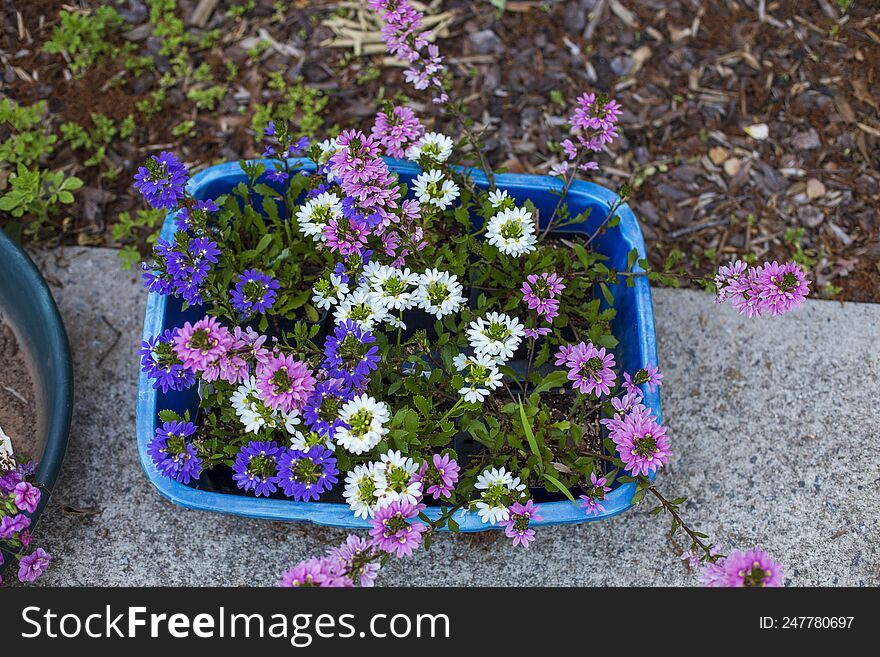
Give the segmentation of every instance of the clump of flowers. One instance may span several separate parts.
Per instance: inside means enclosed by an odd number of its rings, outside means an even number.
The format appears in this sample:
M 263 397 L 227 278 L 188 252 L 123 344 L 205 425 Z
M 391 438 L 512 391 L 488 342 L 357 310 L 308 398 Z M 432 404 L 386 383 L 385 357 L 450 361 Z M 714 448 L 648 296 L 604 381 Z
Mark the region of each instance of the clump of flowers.
M 637 362 L 620 348 L 614 330 L 620 287 L 645 284 L 644 255 L 633 249 L 624 272 L 593 246 L 593 237 L 618 225 L 614 220 L 628 189 L 607 207 L 577 212 L 567 206 L 566 193 L 576 176 L 599 168 L 592 158 L 616 141 L 623 108 L 604 94 L 583 93 L 570 116 L 571 133 L 561 144 L 566 160 L 554 170 L 562 179 L 558 200 L 525 199 L 522 188 L 496 180 L 485 164 L 487 182 L 479 182 L 469 167 L 455 166 L 455 137 L 427 131 L 411 107 L 387 103 L 368 130 L 344 129 L 337 138 L 310 142 L 278 120 L 268 124 L 263 160 L 241 163 L 244 182 L 213 200 L 190 197 L 186 169 L 167 152 L 147 163 L 135 182 L 149 204 L 175 212 L 177 233 L 158 242 L 142 276 L 150 293 L 177 297 L 188 319 L 143 342 L 142 368 L 154 387 L 169 395 L 197 385 L 199 405 L 189 417 L 163 408 L 149 452 L 159 472 L 186 486 L 205 475 L 228 493 L 288 500 L 287 504 L 321 501 L 341 492 L 340 509 L 370 531 L 282 573 L 282 586 L 370 586 L 387 559 L 412 555 L 440 529 L 458 530 L 462 521 L 495 527 L 524 549 L 538 539 L 551 504 L 570 504 L 582 520 L 601 518 L 652 495 L 692 542 L 685 561 L 718 572 L 736 567 L 743 581 L 781 582 L 776 564 L 754 555 L 749 570 L 738 552 L 725 557 L 683 522 L 680 498 L 667 500 L 654 482 L 673 454 L 669 432 L 660 420 L 656 393 L 664 378 L 655 363 Z M 405 77 L 419 90 L 430 90 L 441 110 L 462 119 L 458 105 L 449 102 L 442 58 L 422 27 L 422 15 L 405 0 L 370 0 L 384 18 L 388 52 L 406 61 Z M 810 288 L 798 266 L 769 263 L 753 269 L 738 261 L 718 271 L 718 295 L 750 315 L 780 314 L 800 305 Z M 478 139 L 461 120 L 473 156 L 482 157 Z M 419 168 L 411 176 L 388 158 L 406 157 Z M 537 505 L 531 493 L 538 488 L 554 500 Z
M 50 565 L 52 558 L 44 549 L 33 544 L 34 539 L 30 532 L 31 522 L 31 514 L 35 513 L 42 499 L 43 490 L 33 482 L 33 476 L 36 470 L 36 464 L 30 461 L 18 462 L 13 451 L 12 440 L 0 428 L 0 548 L 12 557 L 18 565 L 17 576 L 21 583 L 32 582 L 39 578 Z M 0 551 L 0 585 L 3 581 L 2 572 L 6 564 L 4 554 Z

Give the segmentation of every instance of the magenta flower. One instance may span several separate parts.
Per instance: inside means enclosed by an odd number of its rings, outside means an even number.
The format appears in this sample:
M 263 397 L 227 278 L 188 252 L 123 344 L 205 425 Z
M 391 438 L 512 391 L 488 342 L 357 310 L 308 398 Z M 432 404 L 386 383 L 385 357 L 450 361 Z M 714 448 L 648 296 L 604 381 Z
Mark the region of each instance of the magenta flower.
M 31 519 L 21 513 L 14 516 L 6 515 L 0 518 L 0 540 L 10 540 L 16 535 L 28 529 L 31 523 Z
M 744 262 L 740 260 L 731 261 L 726 265 L 722 265 L 715 276 L 714 280 L 716 287 L 716 303 L 723 303 L 728 297 L 731 291 L 731 286 L 741 279 L 748 269 L 748 265 Z
M 634 375 L 630 376 L 628 373 L 624 373 L 624 381 L 623 386 L 629 393 L 641 395 L 638 385 L 647 385 L 652 393 L 656 388 L 660 386 L 663 376 L 655 366 L 647 365 L 646 367 L 638 370 Z
M 520 288 L 529 309 L 534 310 L 540 315 L 545 316 L 546 320 L 550 321 L 558 315 L 559 302 L 557 297 L 565 287 L 560 277 L 555 273 L 545 273 L 538 275 L 530 274 Z
M 290 354 L 279 353 L 270 357 L 266 362 L 259 365 L 256 370 L 257 386 L 262 400 L 268 407 L 288 413 L 301 410 L 307 402 L 315 388 L 316 381 L 306 362 L 297 360 Z
M 567 347 L 561 347 L 557 353 L 557 364 L 563 364 L 569 369 L 568 379 L 572 381 L 574 388 L 585 394 L 594 393 L 598 396 L 610 394 L 610 390 L 615 382 L 615 375 L 613 369 L 616 363 L 613 354 L 607 353 L 604 347 L 598 349 L 591 343 L 581 343 Z
M 625 464 L 625 469 L 635 475 L 649 475 L 667 463 L 671 452 L 665 427 L 656 422 L 656 418 L 643 408 L 639 408 L 627 415 L 618 425 L 610 427 L 609 436 L 616 446 L 621 459 Z
M 513 503 L 509 508 L 509 518 L 506 523 L 505 528 L 505 535 L 511 539 L 514 546 L 520 545 L 524 548 L 528 548 L 529 543 L 535 539 L 535 530 L 530 528 L 530 521 L 535 520 L 539 521 L 543 520 L 543 516 L 539 515 L 540 506 L 534 505 L 530 498 L 524 505 L 518 502 Z
M 344 543 L 338 547 L 330 548 L 327 553 L 328 558 L 339 560 L 339 570 L 347 574 L 353 580 L 357 580 L 362 587 L 373 587 L 381 567 L 378 562 L 371 561 L 370 557 L 375 553 L 370 542 L 354 534 L 350 534 Z
M 20 559 L 19 564 L 18 577 L 20 582 L 32 582 L 39 578 L 45 571 L 48 567 L 52 559 L 51 555 L 41 548 L 37 548 L 34 552 L 25 556 Z
M 605 508 L 601 503 L 605 498 L 605 494 L 612 489 L 607 485 L 607 477 L 597 477 L 594 471 L 591 474 L 591 486 L 587 488 L 587 494 L 579 496 L 584 503 L 579 506 L 586 508 L 587 515 L 597 515 L 601 512 L 605 513 Z
M 174 334 L 174 351 L 183 364 L 184 368 L 195 371 L 200 371 L 204 370 L 225 355 L 232 343 L 232 337 L 228 330 L 220 324 L 216 317 L 206 316 L 192 325 L 188 321 Z
M 41 498 L 41 493 L 40 489 L 27 482 L 22 481 L 16 485 L 13 490 L 14 498 L 14 503 L 19 510 L 26 511 L 30 513 L 34 513 Z
M 426 506 L 422 504 L 415 505 L 397 500 L 392 502 L 387 506 L 376 511 L 375 517 L 370 520 L 372 527 L 369 533 L 373 537 L 372 544 L 387 553 L 394 554 L 399 557 L 411 556 L 413 551 L 421 542 L 423 533 L 428 529 L 422 522 L 411 522 Z
M 783 587 L 783 570 L 781 565 L 773 560 L 765 551 L 756 548 L 749 551 L 735 551 L 725 558 L 713 563 L 708 563 L 701 574 L 701 583 L 708 587 Z
M 536 328 L 528 328 L 524 329 L 524 336 L 534 339 L 538 339 L 540 337 L 545 336 L 551 333 L 551 329 L 547 327 L 540 327 Z
M 406 147 L 411 143 L 419 139 L 424 132 L 424 128 L 411 108 L 404 106 L 396 106 L 377 113 L 371 135 L 378 140 L 383 146 L 387 155 L 396 158 L 404 158 Z
M 781 265 L 775 261 L 771 263 L 766 263 L 757 270 L 758 295 L 762 312 L 772 315 L 781 315 L 800 306 L 809 293 L 809 286 L 810 282 L 797 264 L 792 262 Z
M 356 220 L 343 217 L 339 219 L 331 218 L 324 228 L 327 244 L 332 253 L 338 251 L 344 258 L 354 253 L 361 254 L 367 243 L 367 236 L 369 232 L 366 225 Z
M 354 586 L 352 580 L 342 573 L 338 560 L 327 558 L 313 558 L 299 563 L 292 568 L 283 572 L 279 583 L 279 587 L 327 587 L 346 588 Z
M 423 462 L 418 472 L 413 475 L 413 480 L 422 482 L 425 493 L 432 495 L 434 499 L 440 499 L 441 497 L 450 498 L 455 485 L 458 481 L 460 468 L 457 462 L 447 454 L 434 454 L 430 465 L 427 460 Z

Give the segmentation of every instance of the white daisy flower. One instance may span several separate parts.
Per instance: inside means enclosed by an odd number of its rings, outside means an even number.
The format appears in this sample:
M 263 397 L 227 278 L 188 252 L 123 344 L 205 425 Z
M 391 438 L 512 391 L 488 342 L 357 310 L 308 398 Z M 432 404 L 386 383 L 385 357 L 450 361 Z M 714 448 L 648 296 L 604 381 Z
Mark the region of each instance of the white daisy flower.
M 482 491 L 481 497 L 476 506 L 483 523 L 497 524 L 501 522 L 505 522 L 510 518 L 509 506 L 524 497 L 525 484 L 517 477 L 513 477 L 504 467 L 498 468 L 492 467 L 483 471 L 478 477 L 475 488 Z
M 326 240 L 324 228 L 332 218 L 338 219 L 342 217 L 342 203 L 335 194 L 324 192 L 306 202 L 296 213 L 301 232 L 315 241 L 321 241 Z
M 467 330 L 469 342 L 474 349 L 477 355 L 487 355 L 493 357 L 497 363 L 502 363 L 511 358 L 525 335 L 525 327 L 519 320 L 502 313 L 490 312 L 484 317 L 479 318 L 471 323 Z
M 328 309 L 341 301 L 349 292 L 349 287 L 348 283 L 343 281 L 342 277 L 336 274 L 331 274 L 329 279 L 321 279 L 314 285 L 313 292 L 312 301 L 319 309 Z
M 0 428 L 0 461 L 6 460 L 8 461 L 12 459 L 14 454 L 12 442 L 11 438 Z
M 501 208 L 510 198 L 506 190 L 501 190 L 497 189 L 489 193 L 488 199 L 493 208 L 497 210 Z
M 419 278 L 416 289 L 413 294 L 413 303 L 428 312 L 433 314 L 439 319 L 446 315 L 457 311 L 466 300 L 462 293 L 463 289 L 456 276 L 446 272 L 442 272 L 435 268 L 426 270 Z
M 419 174 L 413 184 L 414 194 L 421 203 L 433 205 L 444 211 L 459 195 L 459 187 L 452 181 L 445 178 L 442 171 L 436 169 Z
M 503 253 L 517 257 L 534 250 L 537 239 L 535 235 L 535 228 L 531 213 L 523 208 L 514 208 L 512 209 L 504 209 L 495 214 L 489 221 L 486 233 L 488 242 L 496 247 Z
M 373 330 L 375 325 L 386 320 L 388 315 L 388 310 L 373 297 L 368 287 L 360 287 L 340 301 L 334 314 L 337 325 L 347 320 L 357 321 L 365 330 Z
M 453 358 L 453 363 L 456 369 L 464 373 L 465 385 L 457 392 L 464 396 L 465 401 L 481 403 L 490 392 L 501 385 L 502 375 L 494 359 L 486 355 L 477 355 L 470 357 L 460 354 Z
M 290 441 L 290 445 L 293 449 L 305 451 L 316 445 L 321 445 L 327 448 L 331 451 L 335 449 L 335 445 L 330 438 L 313 431 L 304 431 L 296 430 L 291 437 Z
M 388 309 L 401 310 L 409 309 L 413 305 L 411 289 L 418 283 L 419 275 L 411 272 L 409 268 L 400 269 L 386 265 L 381 265 L 372 269 L 366 275 L 373 299 L 380 305 Z
M 240 385 L 230 398 L 230 402 L 238 417 L 244 426 L 247 433 L 257 433 L 266 425 L 272 414 L 271 410 L 266 408 L 259 396 L 255 377 L 251 378 Z
M 418 481 L 411 481 L 413 475 L 417 472 L 419 467 L 411 458 L 403 456 L 400 451 L 391 451 L 384 453 L 377 464 L 376 487 L 376 494 L 379 498 L 377 507 L 382 508 L 397 500 L 417 505 L 422 496 L 422 483 Z
M 378 501 L 376 493 L 376 480 L 378 469 L 378 463 L 370 463 L 355 466 L 346 476 L 343 496 L 357 517 L 366 518 L 374 516 Z
M 419 162 L 423 155 L 437 162 L 445 162 L 451 156 L 454 145 L 453 140 L 449 137 L 440 133 L 434 132 L 428 132 L 417 143 L 409 147 L 406 152 L 406 157 L 412 161 Z
M 350 452 L 356 454 L 361 454 L 375 447 L 389 430 L 385 425 L 390 419 L 390 413 L 387 404 L 377 401 L 372 397 L 366 394 L 362 394 L 345 403 L 340 411 L 339 418 L 351 428 L 340 427 L 336 432 L 334 437 L 336 442 Z

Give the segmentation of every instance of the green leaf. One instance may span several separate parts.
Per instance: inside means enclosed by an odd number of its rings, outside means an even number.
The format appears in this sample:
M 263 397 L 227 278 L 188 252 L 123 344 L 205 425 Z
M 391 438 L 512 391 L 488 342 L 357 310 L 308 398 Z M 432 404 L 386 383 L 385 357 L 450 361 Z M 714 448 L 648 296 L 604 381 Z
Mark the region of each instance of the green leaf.
M 541 455 L 537 443 L 536 439 L 532 431 L 522 400 L 519 400 L 519 406 L 520 418 L 531 450 L 538 460 L 538 467 L 543 473 L 543 464 Z
M 570 500 L 573 504 L 578 505 L 575 499 L 567 487 L 554 477 L 544 472 L 544 478 L 552 484 Z
M 254 254 L 258 254 L 265 250 L 273 240 L 275 236 L 271 233 L 267 233 L 262 237 L 254 250 Z
M 568 374 L 566 370 L 558 370 L 552 372 L 545 376 L 541 383 L 534 389 L 533 394 L 538 394 L 559 387 L 564 386 L 568 379 Z

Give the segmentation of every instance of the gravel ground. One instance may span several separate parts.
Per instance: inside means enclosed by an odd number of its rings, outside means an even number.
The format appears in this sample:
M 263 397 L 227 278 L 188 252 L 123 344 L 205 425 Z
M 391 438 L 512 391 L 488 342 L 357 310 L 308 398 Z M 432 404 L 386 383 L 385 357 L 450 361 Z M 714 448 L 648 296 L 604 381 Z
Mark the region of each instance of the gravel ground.
M 875 452 L 874 428 L 880 423 L 875 387 L 863 384 L 880 378 L 876 347 L 880 334 L 880 306 L 814 300 L 783 320 L 745 321 L 727 307 L 715 307 L 710 296 L 696 291 L 656 290 L 655 303 L 665 417 L 674 440 L 675 455 L 659 482 L 669 496 L 687 495 L 686 518 L 727 545 L 746 548 L 758 543 L 786 564 L 789 585 L 880 585 L 880 537 L 878 520 L 880 469 Z M 179 509 L 162 499 L 145 479 L 137 460 L 135 429 L 137 351 L 145 297 L 134 274 L 120 275 L 114 250 L 80 247 L 37 253 L 61 309 L 71 341 L 75 363 L 76 403 L 69 451 L 54 496 L 38 530 L 39 539 L 56 557 L 41 585 L 267 585 L 275 582 L 281 569 L 344 539 L 344 531 L 311 526 L 257 521 Z M 499 533 L 438 537 L 430 551 L 389 566 L 381 581 L 384 585 L 694 585 L 695 579 L 672 553 L 666 522 L 648 516 L 647 505 L 605 522 L 545 529 L 529 550 L 513 549 Z

